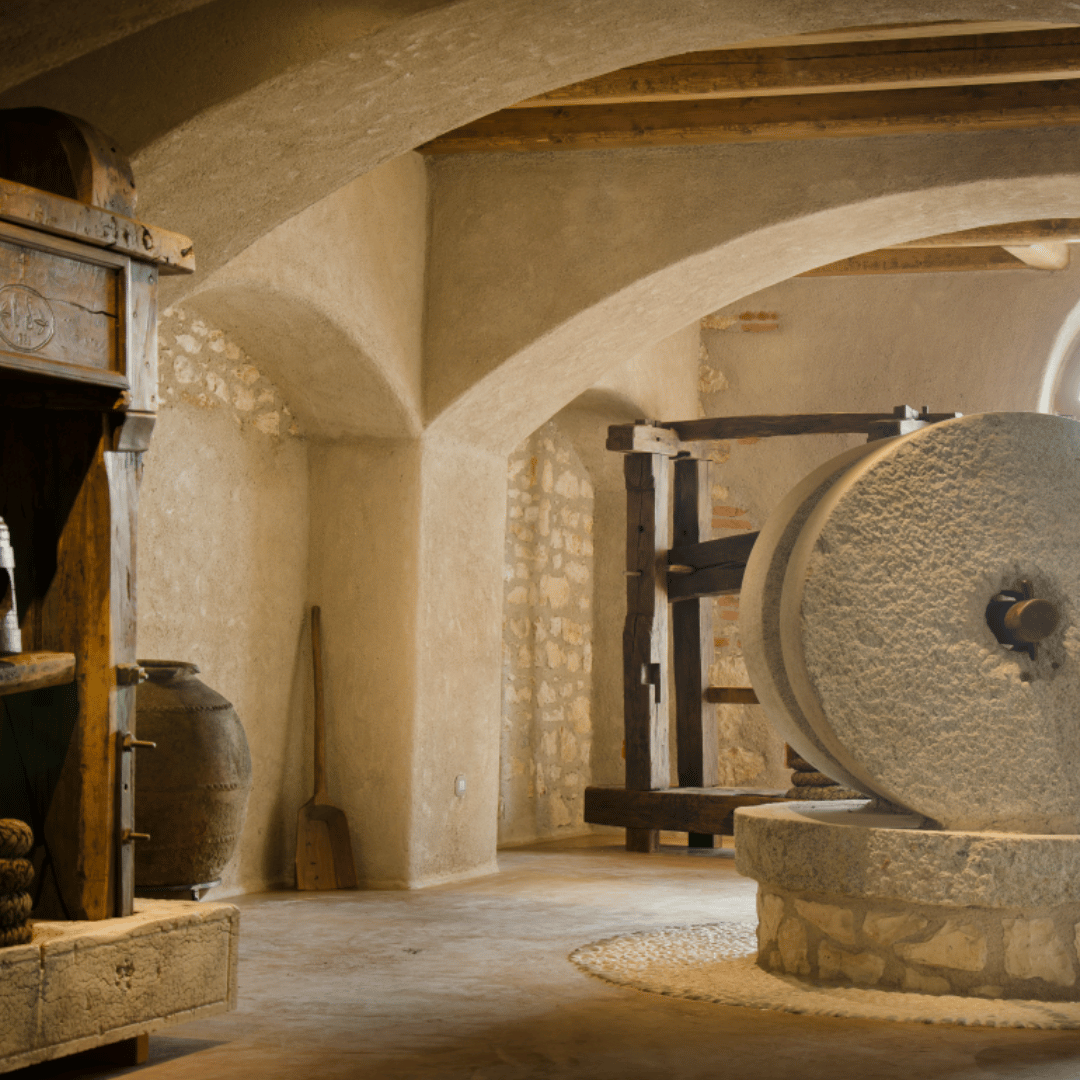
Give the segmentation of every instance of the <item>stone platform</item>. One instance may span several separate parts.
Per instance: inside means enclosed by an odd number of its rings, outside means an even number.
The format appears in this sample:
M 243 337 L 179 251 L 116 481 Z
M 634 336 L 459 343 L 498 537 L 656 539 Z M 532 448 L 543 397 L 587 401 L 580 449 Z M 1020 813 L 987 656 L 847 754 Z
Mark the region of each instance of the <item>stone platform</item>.
M 864 801 L 797 803 L 739 809 L 735 815 L 737 869 L 758 882 L 758 965 L 767 971 L 806 978 L 817 983 L 909 991 L 925 994 L 1052 1001 L 1080 1001 L 1080 836 L 948 831 L 929 828 L 919 815 L 872 812 Z
M 134 916 L 95 922 L 36 922 L 32 944 L 0 949 L 0 1073 L 140 1035 L 172 1024 L 236 1008 L 239 910 L 231 904 L 136 899 Z

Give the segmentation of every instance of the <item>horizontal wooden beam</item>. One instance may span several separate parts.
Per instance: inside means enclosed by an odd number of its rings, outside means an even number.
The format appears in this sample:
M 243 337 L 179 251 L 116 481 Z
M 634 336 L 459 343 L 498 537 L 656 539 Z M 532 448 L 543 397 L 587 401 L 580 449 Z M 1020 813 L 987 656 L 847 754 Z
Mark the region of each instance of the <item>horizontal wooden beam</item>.
M 418 148 L 425 153 L 540 151 L 760 142 L 1051 127 L 1080 124 L 1080 80 L 1061 81 L 748 98 L 566 106 L 503 110 L 447 133 Z
M 884 249 L 868 252 L 806 271 L 799 277 L 842 276 L 858 276 L 909 273 L 931 273 L 1018 270 L 1034 271 L 1039 269 L 998 247 L 924 248 L 911 248 Z
M 743 578 L 745 574 L 745 564 L 728 565 L 707 567 L 684 575 L 668 575 L 668 602 L 674 602 L 737 593 L 741 590 Z
M 890 246 L 889 251 L 910 248 L 923 248 L 992 247 L 1008 245 L 1017 246 L 1030 245 L 1048 242 L 1080 242 L 1080 219 L 1065 218 L 1032 220 L 985 226 L 913 240 Z
M 114 250 L 158 265 L 160 274 L 186 274 L 195 272 L 193 242 L 185 236 L 152 226 L 70 198 L 45 192 L 0 178 L 0 220 L 21 224 L 59 236 L 82 241 L 98 247 Z
M 756 541 L 759 533 L 753 532 L 690 544 L 677 545 L 669 551 L 668 562 L 670 566 L 680 565 L 700 569 L 723 565 L 745 565 Z
M 743 438 L 758 438 L 810 434 L 867 434 L 872 423 L 895 420 L 895 413 L 842 413 L 736 416 L 707 418 L 684 421 L 666 422 L 662 425 L 675 431 L 682 441 L 728 440 Z M 915 414 L 931 424 L 953 418 L 956 413 Z
M 586 787 L 584 797 L 584 820 L 589 823 L 620 827 L 720 834 L 733 810 L 738 807 L 788 801 L 783 790 L 775 789 L 703 788 L 676 788 L 648 791 L 637 791 L 616 787 Z
M 611 451 L 625 453 L 657 453 L 672 457 L 676 456 L 680 451 L 678 436 L 668 430 L 646 421 L 634 424 L 613 425 L 609 427 L 606 448 Z
M 0 695 L 19 693 L 31 690 L 71 683 L 75 678 L 75 656 L 71 653 L 36 651 L 7 656 L 0 658 Z
M 759 703 L 756 693 L 751 687 L 707 687 L 704 692 L 704 701 L 715 704 L 741 704 L 746 705 Z
M 1080 28 L 1020 33 L 934 37 L 744 48 L 691 53 L 635 65 L 547 92 L 517 104 L 514 108 L 534 108 L 542 106 L 703 99 L 897 89 L 925 86 L 977 85 L 1080 77 Z

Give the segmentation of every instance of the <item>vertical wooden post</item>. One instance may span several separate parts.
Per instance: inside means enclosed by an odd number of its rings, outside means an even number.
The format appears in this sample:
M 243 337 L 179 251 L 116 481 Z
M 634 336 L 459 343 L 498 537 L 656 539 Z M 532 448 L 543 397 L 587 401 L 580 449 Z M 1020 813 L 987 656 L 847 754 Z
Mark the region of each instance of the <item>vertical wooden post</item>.
M 107 452 L 105 458 L 110 491 L 111 525 L 110 611 L 111 625 L 111 665 L 114 672 L 134 666 L 136 653 L 135 545 L 140 455 L 126 452 Z M 134 854 L 131 834 L 137 830 L 134 816 L 135 750 L 124 746 L 126 736 L 135 736 L 135 685 L 119 685 L 114 676 L 114 684 L 110 692 L 112 713 L 115 718 L 115 754 L 117 759 L 115 848 L 116 852 L 116 888 L 113 914 L 119 917 L 133 914 Z
M 116 836 L 117 726 L 110 609 L 111 558 L 110 545 L 112 527 L 110 489 L 105 463 L 106 439 L 103 433 L 60 537 L 57 553 L 57 572 L 44 600 L 42 626 L 47 649 L 75 652 L 78 717 L 45 823 L 45 833 L 67 918 L 96 921 L 114 916 L 116 908 Z
M 709 598 L 676 601 L 672 606 L 677 763 L 679 787 L 712 787 L 718 784 L 718 736 L 714 706 L 704 701 L 704 689 L 713 650 L 712 603 Z M 708 537 L 711 519 L 708 461 L 684 459 L 674 462 L 673 528 L 675 545 L 696 543 Z M 713 847 L 712 835 L 690 833 L 689 844 L 693 847 Z
M 629 453 L 624 462 L 627 496 L 627 613 L 623 640 L 624 662 L 624 715 L 626 746 L 626 788 L 636 790 L 666 789 L 670 782 L 667 699 L 665 683 L 669 622 L 665 571 L 669 538 L 669 459 L 661 454 Z M 658 848 L 659 830 L 627 829 L 627 850 L 654 851 Z

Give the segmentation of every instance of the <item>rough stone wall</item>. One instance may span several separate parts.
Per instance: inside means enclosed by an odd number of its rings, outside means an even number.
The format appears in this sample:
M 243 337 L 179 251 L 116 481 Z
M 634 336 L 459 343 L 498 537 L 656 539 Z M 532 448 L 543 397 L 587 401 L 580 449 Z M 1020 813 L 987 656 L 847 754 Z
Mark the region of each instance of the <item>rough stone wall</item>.
M 306 799 L 300 763 L 311 756 L 303 735 L 311 679 L 305 617 L 308 569 L 308 506 L 307 443 L 278 390 L 228 335 L 179 309 L 166 309 L 159 324 L 160 410 L 151 448 L 145 457 L 139 516 L 138 561 L 138 656 L 199 663 L 204 681 L 232 701 L 245 727 L 252 754 L 254 781 L 240 847 L 212 896 L 261 889 L 290 880 L 296 808 Z
M 593 587 L 593 487 L 587 471 L 568 437 L 551 421 L 523 442 L 509 458 L 503 645 L 504 663 L 499 824 L 499 844 L 508 844 L 583 830 L 583 789 L 590 780 Z

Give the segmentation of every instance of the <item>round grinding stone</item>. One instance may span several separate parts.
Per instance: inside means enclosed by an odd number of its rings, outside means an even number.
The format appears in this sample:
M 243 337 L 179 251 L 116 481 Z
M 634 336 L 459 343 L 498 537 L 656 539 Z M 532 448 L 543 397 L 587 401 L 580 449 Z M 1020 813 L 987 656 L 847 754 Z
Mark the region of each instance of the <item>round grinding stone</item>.
M 799 755 L 845 787 L 877 794 L 858 781 L 827 751 L 802 712 L 788 679 L 780 646 L 780 614 L 781 592 L 790 553 L 808 517 L 828 490 L 848 469 L 884 444 L 877 442 L 860 445 L 829 460 L 794 487 L 771 513 L 751 551 L 740 591 L 740 635 L 745 663 L 759 703 L 779 734 Z
M 1040 833 L 1080 833 L 1080 497 L 1080 423 L 1034 412 L 972 415 L 935 425 L 880 446 L 846 471 L 816 504 L 791 551 L 782 591 L 780 625 L 784 667 L 799 706 L 823 746 L 860 784 L 951 829 Z M 1061 613 L 1057 628 L 1029 654 L 1001 645 L 986 623 L 987 605 L 1002 590 L 1021 590 L 1023 580 Z

